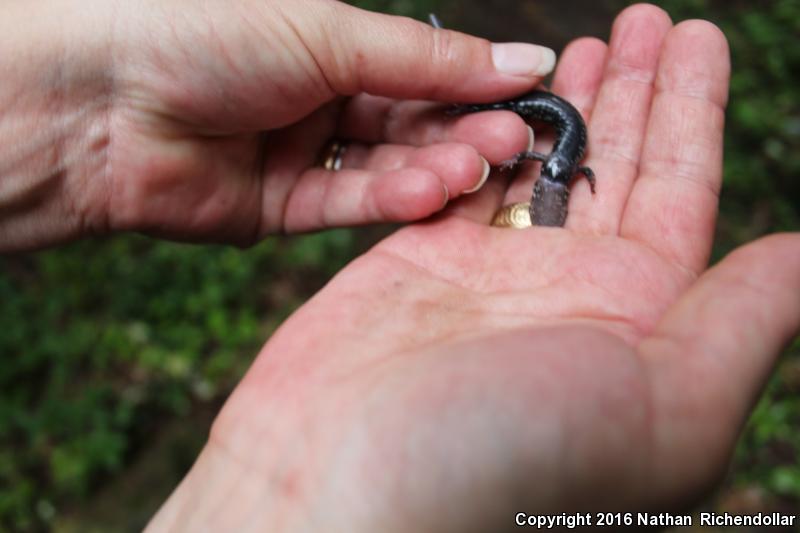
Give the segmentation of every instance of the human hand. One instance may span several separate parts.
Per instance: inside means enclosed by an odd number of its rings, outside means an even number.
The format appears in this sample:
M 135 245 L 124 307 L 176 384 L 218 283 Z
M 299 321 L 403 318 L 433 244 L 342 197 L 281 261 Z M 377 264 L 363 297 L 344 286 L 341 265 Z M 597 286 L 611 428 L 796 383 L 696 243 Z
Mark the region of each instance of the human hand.
M 63 13 L 53 5 L 5 5 L 0 28 L 8 37 L 1 66 L 13 82 L 0 95 L 0 109 L 8 101 L 8 119 L 0 124 L 0 214 L 0 250 L 32 248 L 90 233 L 131 230 L 185 240 L 251 243 L 269 233 L 302 231 L 372 222 L 418 220 L 438 211 L 450 200 L 478 187 L 488 174 L 489 166 L 526 147 L 531 136 L 523 121 L 511 113 L 449 120 L 428 101 L 483 101 L 513 96 L 536 85 L 555 63 L 552 51 L 528 44 L 496 44 L 404 18 L 366 12 L 333 0 L 238 0 L 234 2 L 103 2 Z M 344 169 L 335 173 L 315 166 L 324 147 L 334 136 L 352 141 L 344 157 Z M 19 19 L 36 22 L 23 32 L 17 30 Z
M 800 325 L 800 236 L 775 235 L 741 248 L 707 272 L 721 177 L 722 131 L 729 70 L 725 37 L 710 23 L 689 20 L 674 27 L 662 10 L 641 4 L 624 11 L 615 23 L 609 48 L 594 39 L 577 40 L 563 53 L 553 89 L 577 105 L 588 118 L 591 166 L 599 179 L 594 198 L 583 181 L 575 184 L 566 228 L 497 229 L 486 225 L 498 206 L 528 197 L 531 175 L 508 187 L 496 176 L 478 194 L 461 200 L 436 220 L 404 228 L 355 261 L 284 324 L 266 346 L 215 422 L 209 442 L 187 478 L 152 522 L 149 530 L 184 529 L 298 531 L 502 531 L 515 529 L 515 514 L 574 511 L 667 510 L 688 503 L 713 485 L 725 469 L 734 441 L 779 351 Z

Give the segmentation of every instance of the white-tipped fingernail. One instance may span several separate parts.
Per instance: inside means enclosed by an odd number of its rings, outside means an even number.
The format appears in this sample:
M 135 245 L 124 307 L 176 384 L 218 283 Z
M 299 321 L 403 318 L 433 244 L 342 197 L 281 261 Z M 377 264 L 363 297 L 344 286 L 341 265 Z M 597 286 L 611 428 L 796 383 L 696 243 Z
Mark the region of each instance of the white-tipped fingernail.
M 481 177 L 477 184 L 471 188 L 464 191 L 464 194 L 468 194 L 473 193 L 479 190 L 486 182 L 489 176 L 491 169 L 489 162 L 481 156 L 482 161 L 483 165 L 483 172 Z
M 499 72 L 510 75 L 539 77 L 548 75 L 554 68 L 556 63 L 556 54 L 552 49 L 527 43 L 492 43 L 492 54 L 494 66 Z
M 534 146 L 535 136 L 533 128 L 530 126 L 526 126 L 528 130 L 529 136 L 528 144 L 527 147 L 526 151 L 532 151 Z
M 442 183 L 442 185 L 444 193 L 443 198 L 444 196 L 443 202 L 440 208 L 440 210 L 444 209 L 447 205 L 449 201 L 450 197 L 449 190 L 446 184 Z

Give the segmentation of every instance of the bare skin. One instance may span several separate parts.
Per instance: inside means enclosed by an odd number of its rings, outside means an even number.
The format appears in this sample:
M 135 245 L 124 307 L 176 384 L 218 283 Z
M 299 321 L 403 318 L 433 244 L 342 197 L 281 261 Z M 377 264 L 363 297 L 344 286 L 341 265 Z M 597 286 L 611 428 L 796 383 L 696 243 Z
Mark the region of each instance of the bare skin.
M 624 11 L 616 21 L 609 47 L 590 38 L 576 41 L 563 53 L 553 89 L 577 105 L 589 120 L 590 165 L 598 175 L 598 194 L 592 197 L 585 183 L 576 183 L 567 229 L 535 228 L 519 231 L 486 227 L 497 206 L 526 198 L 530 178 L 506 186 L 500 177 L 490 181 L 479 194 L 457 202 L 435 220 L 404 228 L 349 265 L 271 338 L 215 422 L 209 442 L 191 472 L 151 524 L 150 530 L 389 531 L 502 531 L 514 529 L 514 513 L 604 510 L 664 510 L 690 503 L 720 479 L 740 429 L 782 346 L 796 333 L 800 319 L 800 235 L 774 235 L 739 249 L 707 271 L 721 177 L 722 131 L 729 70 L 727 45 L 722 34 L 708 22 L 690 21 L 674 26 L 660 9 L 639 5 Z
M 509 97 L 536 85 L 552 67 L 552 52 L 530 44 L 497 44 L 447 30 L 435 30 L 423 22 L 362 11 L 333 0 L 237 0 L 232 2 L 156 1 L 82 3 L 81 10 L 62 0 L 49 0 L 32 4 L 8 3 L 0 6 L 0 68 L 13 83 L 0 84 L 0 252 L 31 249 L 92 234 L 132 230 L 175 239 L 250 244 L 271 233 L 303 231 L 373 222 L 418 220 L 441 210 L 447 201 L 478 187 L 488 171 L 486 160 L 494 164 L 527 147 L 530 133 L 521 119 L 511 114 L 444 124 L 440 109 L 426 100 L 451 102 Z M 333 136 L 351 140 L 344 171 L 335 174 L 314 166 L 320 153 Z
M 436 218 L 406 227 L 353 262 L 284 324 L 265 346 L 217 419 L 208 443 L 190 473 L 152 521 L 150 531 L 501 531 L 515 529 L 514 513 L 664 509 L 691 502 L 720 478 L 738 433 L 778 354 L 800 325 L 800 235 L 771 236 L 744 247 L 707 271 L 721 179 L 722 132 L 729 71 L 727 43 L 717 28 L 698 20 L 674 25 L 660 9 L 638 4 L 619 15 L 608 46 L 592 38 L 575 41 L 563 54 L 553 89 L 576 105 L 587 118 L 590 142 L 587 163 L 598 174 L 597 196 L 582 181 L 574 185 L 566 228 L 496 229 L 487 225 L 497 207 L 529 197 L 532 173 L 509 183 L 495 175 L 476 193 L 454 201 Z M 72 4 L 55 1 L 2 5 L 0 50 L 47 28 L 23 53 L 0 53 L 3 71 L 21 85 L 0 84 L 0 247 L 4 250 L 31 249 L 97 232 L 135 230 L 173 238 L 246 243 L 272 232 L 426 217 L 481 182 L 483 164 L 479 154 L 495 164 L 524 149 L 529 137 L 523 123 L 511 113 L 488 113 L 447 121 L 416 100 L 492 101 L 520 94 L 539 83 L 539 74 L 502 74 L 490 43 L 401 19 L 370 15 L 330 1 L 274 2 L 99 3 L 77 20 Z M 310 167 L 331 134 L 357 140 L 337 175 Z M 97 28 L 78 48 L 64 45 L 84 23 Z

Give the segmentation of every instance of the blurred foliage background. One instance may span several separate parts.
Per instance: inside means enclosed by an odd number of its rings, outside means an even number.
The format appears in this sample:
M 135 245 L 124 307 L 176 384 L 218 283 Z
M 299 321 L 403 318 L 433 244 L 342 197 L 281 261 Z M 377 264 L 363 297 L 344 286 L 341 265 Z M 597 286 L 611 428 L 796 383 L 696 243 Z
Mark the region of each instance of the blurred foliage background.
M 271 238 L 250 250 L 165 243 L 131 235 L 82 242 L 46 252 L 0 258 L 0 531 L 139 531 L 190 466 L 204 441 L 213 416 L 270 333 L 293 309 L 321 287 L 334 273 L 383 234 L 385 230 L 337 230 L 310 236 Z M 726 139 L 725 183 L 714 255 L 717 259 L 738 245 L 769 232 L 800 229 L 800 107 L 796 96 L 800 74 L 800 3 L 796 0 L 763 1 L 665 0 L 657 2 L 677 20 L 698 16 L 719 24 L 730 40 L 734 67 Z M 702 508 L 740 512 L 800 510 L 800 342 L 788 349 L 741 439 L 727 483 Z M 606 39 L 612 18 L 627 2 L 491 0 L 365 0 L 353 3 L 370 9 L 422 18 L 432 9 L 440 13 L 448 26 L 495 39 L 536 41 L 561 50 L 569 39 L 588 33 Z

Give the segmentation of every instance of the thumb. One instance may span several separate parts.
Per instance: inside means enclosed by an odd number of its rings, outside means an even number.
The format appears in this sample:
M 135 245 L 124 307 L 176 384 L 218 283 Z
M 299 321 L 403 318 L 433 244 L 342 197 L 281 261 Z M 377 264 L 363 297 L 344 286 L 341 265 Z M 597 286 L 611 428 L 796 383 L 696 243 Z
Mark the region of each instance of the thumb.
M 491 43 L 487 40 L 444 29 L 436 29 L 429 25 L 409 18 L 369 12 L 340 2 L 321 0 L 313 2 L 293 2 L 284 15 L 288 16 L 313 56 L 322 74 L 334 92 L 341 95 L 352 95 L 363 92 L 381 96 L 446 101 L 487 101 L 510 97 L 533 87 L 555 67 L 556 54 L 548 48 L 526 43 Z
M 655 418 L 653 440 L 654 451 L 662 468 L 661 479 L 673 479 L 684 490 L 686 480 L 695 479 L 701 485 L 723 472 L 732 445 L 782 349 L 797 333 L 800 325 L 800 233 L 774 235 L 758 240 L 735 251 L 703 275 L 667 314 L 649 339 L 639 346 L 654 387 L 651 409 Z M 703 458 L 698 461 L 687 460 L 698 455 Z

